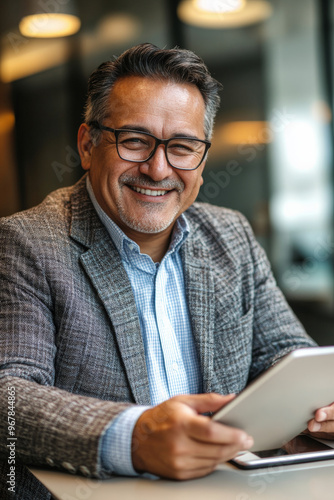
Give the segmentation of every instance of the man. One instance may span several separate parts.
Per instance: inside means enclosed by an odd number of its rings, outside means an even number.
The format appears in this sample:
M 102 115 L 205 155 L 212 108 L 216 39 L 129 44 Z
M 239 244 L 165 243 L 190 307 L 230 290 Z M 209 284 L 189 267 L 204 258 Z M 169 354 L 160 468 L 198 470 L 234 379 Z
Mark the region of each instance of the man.
M 191 52 L 178 49 L 163 50 L 145 43 L 100 66 L 90 78 L 85 120 L 78 132 L 78 146 L 83 168 L 89 173 L 74 186 L 54 192 L 38 207 L 2 220 L 0 237 L 1 341 L 2 412 L 7 411 L 9 388 L 16 398 L 16 457 L 21 461 L 97 477 L 148 472 L 160 476 L 181 479 L 195 478 L 209 473 L 221 462 L 252 446 L 252 438 L 244 432 L 212 421 L 206 414 L 218 410 L 253 379 L 292 349 L 314 345 L 294 316 L 276 286 L 266 258 L 241 214 L 195 202 L 200 187 L 219 98 L 219 84 L 211 77 L 203 62 Z M 331 431 L 333 408 L 321 409 L 318 420 L 326 420 L 324 430 Z M 6 419 L 2 418 L 2 437 L 8 433 Z M 7 457 L 6 440 L 2 439 L 3 456 Z

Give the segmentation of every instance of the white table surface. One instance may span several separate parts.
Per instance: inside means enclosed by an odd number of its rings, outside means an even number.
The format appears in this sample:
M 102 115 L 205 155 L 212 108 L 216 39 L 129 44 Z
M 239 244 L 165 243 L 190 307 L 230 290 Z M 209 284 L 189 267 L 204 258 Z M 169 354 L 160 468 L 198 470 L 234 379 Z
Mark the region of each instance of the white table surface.
M 93 480 L 58 472 L 35 469 L 30 469 L 35 475 L 53 494 L 58 500 L 109 500 L 113 499 L 122 500 L 145 500 L 149 499 L 160 500 L 282 500 L 334 500 L 334 460 L 306 464 L 275 467 L 254 471 L 241 471 L 228 464 L 222 466 L 209 476 L 200 479 L 180 482 L 165 480 L 154 480 L 139 478 L 115 478 L 107 480 Z

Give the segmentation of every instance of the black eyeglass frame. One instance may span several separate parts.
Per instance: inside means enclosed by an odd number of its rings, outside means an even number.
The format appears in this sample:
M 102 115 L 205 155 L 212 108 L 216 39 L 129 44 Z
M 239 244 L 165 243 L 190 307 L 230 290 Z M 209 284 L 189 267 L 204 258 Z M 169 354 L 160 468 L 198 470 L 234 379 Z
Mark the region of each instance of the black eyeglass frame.
M 116 140 L 116 146 L 117 152 L 119 156 L 122 160 L 131 162 L 136 163 L 143 163 L 151 159 L 154 155 L 159 145 L 161 144 L 165 146 L 164 149 L 166 159 L 168 163 L 171 167 L 179 170 L 190 171 L 196 170 L 202 163 L 208 151 L 211 146 L 211 142 L 207 140 L 195 139 L 190 137 L 184 136 L 180 136 L 174 137 L 167 139 L 160 139 L 150 133 L 139 131 L 141 130 L 127 129 L 114 129 L 110 127 L 105 126 L 101 124 L 96 121 L 93 121 L 88 123 L 89 126 L 97 129 L 102 130 L 108 131 L 114 133 Z M 171 164 L 168 158 L 167 153 L 167 147 L 169 142 L 176 139 L 195 140 L 204 144 L 205 144 L 205 148 L 202 159 L 196 167 L 192 168 L 187 168 L 177 167 Z M 140 133 L 152 137 L 155 141 L 155 145 L 153 149 L 147 158 L 143 160 L 132 160 L 126 159 L 122 157 L 119 151 L 118 144 L 118 137 L 121 132 L 129 132 Z

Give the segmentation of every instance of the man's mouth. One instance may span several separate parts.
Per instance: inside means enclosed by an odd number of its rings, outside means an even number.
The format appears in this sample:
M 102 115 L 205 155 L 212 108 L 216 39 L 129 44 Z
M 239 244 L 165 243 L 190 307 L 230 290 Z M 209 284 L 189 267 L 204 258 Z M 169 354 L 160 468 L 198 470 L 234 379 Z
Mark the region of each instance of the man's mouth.
M 166 190 L 154 190 L 145 188 L 141 188 L 134 186 L 129 185 L 128 187 L 129 187 L 133 190 L 139 193 L 150 196 L 162 196 L 168 193 L 170 191 Z

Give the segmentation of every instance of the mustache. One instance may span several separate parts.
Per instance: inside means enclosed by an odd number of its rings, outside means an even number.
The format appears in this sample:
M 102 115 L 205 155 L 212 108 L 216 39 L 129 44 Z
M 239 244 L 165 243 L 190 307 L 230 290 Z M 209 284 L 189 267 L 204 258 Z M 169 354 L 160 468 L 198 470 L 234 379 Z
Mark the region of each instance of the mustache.
M 120 184 L 126 184 L 132 186 L 138 186 L 150 189 L 159 190 L 175 190 L 180 193 L 184 190 L 185 184 L 180 180 L 164 179 L 160 181 L 156 181 L 152 180 L 148 175 L 142 174 L 135 176 L 124 173 L 120 176 L 119 181 Z

